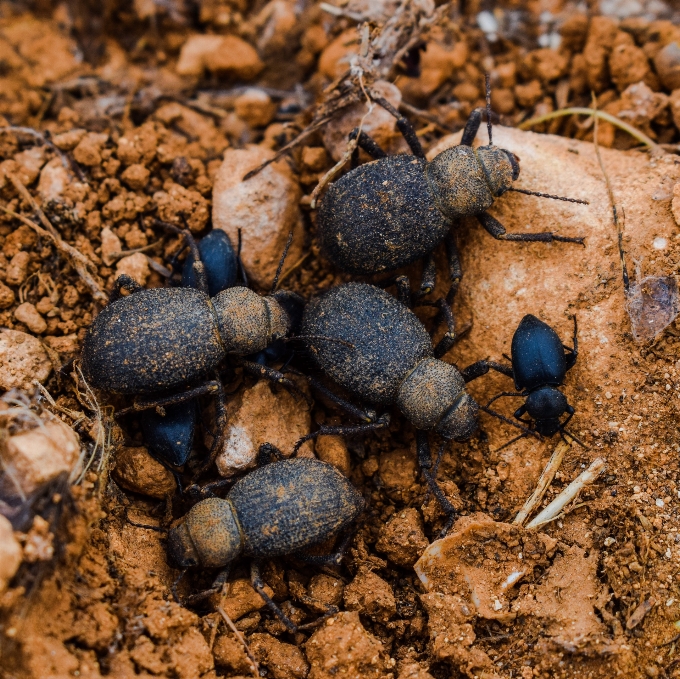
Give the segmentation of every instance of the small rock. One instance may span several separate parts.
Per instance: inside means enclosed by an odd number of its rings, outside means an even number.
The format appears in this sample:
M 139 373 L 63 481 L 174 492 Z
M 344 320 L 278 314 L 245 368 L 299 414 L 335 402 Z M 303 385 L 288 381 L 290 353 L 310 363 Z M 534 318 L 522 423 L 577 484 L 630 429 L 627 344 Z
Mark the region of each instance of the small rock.
M 60 134 L 56 135 L 52 138 L 53 143 L 61 150 L 66 151 L 71 151 L 80 143 L 87 133 L 86 129 L 76 128 Z
M 228 586 L 227 592 L 222 600 L 224 609 L 228 616 L 234 621 L 254 611 L 261 609 L 265 604 L 264 600 L 255 590 L 248 579 L 242 578 L 230 582 Z M 265 585 L 265 592 L 270 598 L 274 595 L 273 591 L 269 586 Z
M 343 32 L 324 48 L 320 56 L 318 64 L 318 70 L 330 80 L 334 80 L 339 77 L 349 69 L 350 65 L 349 61 L 352 56 L 358 54 L 359 46 L 356 29 L 352 28 Z
M 46 150 L 44 146 L 35 146 L 14 155 L 14 161 L 18 164 L 17 175 L 21 182 L 26 186 L 32 184 L 38 177 L 45 162 L 45 152 Z
M 402 666 L 398 675 L 398 679 L 434 679 L 432 675 L 421 667 L 419 664 L 414 662 L 415 663 L 407 663 Z
M 426 49 L 420 56 L 420 76 L 416 78 L 406 78 L 400 79 L 400 86 L 403 81 L 402 93 L 410 99 L 420 100 L 427 99 L 459 70 L 463 68 L 468 59 L 469 50 L 466 41 L 457 41 L 453 47 L 446 46 L 434 41 L 428 41 Z
M 16 320 L 26 325 L 30 331 L 36 334 L 41 334 L 46 330 L 47 326 L 46 322 L 38 312 L 35 306 L 31 303 L 25 302 L 17 307 L 14 312 L 14 316 Z
M 259 146 L 250 146 L 244 149 L 229 149 L 225 152 L 223 162 L 215 176 L 213 192 L 213 225 L 225 231 L 233 243 L 237 243 L 239 228 L 242 233 L 242 259 L 249 276 L 260 287 L 270 286 L 289 234 L 293 230 L 294 238 L 287 257 L 288 267 L 302 256 L 302 222 L 298 203 L 301 195 L 298 183 L 294 180 L 286 161 L 280 161 L 269 165 L 249 180 L 243 182 L 243 175 L 273 157 L 274 152 Z
M 255 88 L 250 88 L 238 96 L 234 102 L 234 109 L 239 118 L 246 122 L 252 128 L 264 127 L 270 123 L 276 112 L 276 105 L 265 91 Z
M 646 79 L 650 72 L 649 62 L 646 55 L 642 49 L 636 46 L 632 36 L 622 31 L 618 34 L 624 36 L 617 41 L 609 57 L 609 62 L 611 77 L 619 92 L 623 91 L 630 85 Z
M 540 81 L 535 79 L 526 84 L 519 84 L 515 86 L 514 91 L 516 99 L 520 106 L 527 107 L 531 107 L 540 100 L 543 95 L 542 89 Z
M 295 645 L 282 642 L 269 634 L 263 633 L 253 633 L 249 639 L 249 644 L 253 654 L 259 663 L 267 667 L 269 675 L 276 679 L 304 679 L 309 671 L 309 666 L 301 650 Z
M 81 164 L 89 167 L 93 167 L 101 164 L 102 160 L 101 152 L 102 148 L 109 138 L 107 134 L 90 132 L 86 134 L 73 151 L 73 156 L 76 161 Z
M 219 667 L 238 674 L 247 675 L 251 673 L 251 663 L 246 654 L 242 643 L 230 636 L 226 635 L 220 635 L 217 639 L 213 648 L 213 653 L 215 664 Z
M 75 432 L 57 417 L 51 421 L 45 422 L 43 426 L 10 437 L 7 441 L 3 457 L 5 469 L 12 471 L 9 475 L 14 483 L 18 484 L 24 495 L 29 495 L 42 485 L 64 472 L 71 473 L 79 463 L 80 453 L 80 442 Z
M 326 435 L 317 437 L 315 444 L 315 449 L 316 455 L 319 459 L 336 467 L 344 475 L 349 477 L 351 473 L 351 464 L 349 451 L 343 437 L 331 435 Z
M 28 563 L 35 563 L 41 561 L 46 562 L 51 560 L 54 555 L 54 535 L 50 530 L 50 524 L 43 517 L 36 515 L 33 520 L 33 525 L 23 540 L 23 554 L 24 560 Z
M 197 627 L 192 627 L 185 632 L 180 639 L 169 645 L 168 656 L 173 670 L 171 674 L 179 679 L 200 679 L 201 677 L 213 675 L 214 663 L 211 650 L 201 631 Z
M 368 617 L 375 622 L 387 623 L 390 619 L 396 615 L 396 601 L 392 589 L 388 583 L 371 571 L 360 570 L 352 582 L 345 587 L 343 596 L 345 607 L 351 611 L 356 611 Z
M 60 200 L 66 188 L 73 179 L 72 175 L 64 166 L 61 158 L 55 157 L 46 164 L 41 171 L 37 189 L 43 203 Z
M 0 309 L 5 309 L 9 308 L 14 305 L 15 300 L 15 296 L 13 290 L 6 285 L 0 281 Z
M 669 90 L 675 90 L 680 88 L 680 44 L 676 41 L 668 44 L 658 52 L 654 60 L 655 67 L 661 81 L 665 88 Z
M 309 597 L 320 602 L 326 606 L 337 606 L 342 602 L 344 587 L 343 582 L 337 578 L 324 574 L 316 574 L 310 581 L 307 589 Z
M 138 164 L 132 164 L 121 174 L 121 179 L 131 190 L 142 191 L 146 186 L 150 176 L 150 172 L 144 165 Z
M 322 129 L 322 137 L 324 145 L 331 156 L 335 161 L 339 161 L 346 152 L 349 134 L 361 124 L 364 132 L 370 136 L 383 148 L 390 146 L 391 140 L 398 136 L 396 132 L 396 120 L 390 113 L 377 104 L 373 104 L 373 109 L 371 113 L 366 115 L 369 109 L 368 103 L 363 102 L 349 107 L 326 124 Z M 384 81 L 377 81 L 371 89 L 387 100 L 393 107 L 398 108 L 401 102 L 401 92 L 394 84 Z
M 37 245 L 37 236 L 34 230 L 30 228 L 27 225 L 23 224 L 6 236 L 2 249 L 5 256 L 10 259 L 22 250 L 29 251 Z
M 301 158 L 304 169 L 311 172 L 319 172 L 325 169 L 328 163 L 328 155 L 325 148 L 320 146 L 314 147 L 303 147 Z
M 672 213 L 676 223 L 680 228 L 680 182 L 674 185 L 673 190 L 673 195 L 671 205 Z
M 379 460 L 379 476 L 389 497 L 395 501 L 407 502 L 413 494 L 416 481 L 417 469 L 417 463 L 414 451 L 407 449 L 397 449 L 381 453 Z
M 150 270 L 147 258 L 143 253 L 139 252 L 125 257 L 119 260 L 116 266 L 116 277 L 125 274 L 130 276 L 142 286 L 146 285 L 150 272 Z
M 14 576 L 22 560 L 22 550 L 20 545 L 14 535 L 10 521 L 0 514 L 0 595 L 6 590 L 9 583 Z
M 121 252 L 122 248 L 121 242 L 119 238 L 109 227 L 104 227 L 101 232 L 101 254 L 103 263 L 107 266 L 111 266 L 116 260 L 115 255 Z
M 285 454 L 289 454 L 297 440 L 310 431 L 311 419 L 305 403 L 300 397 L 282 389 L 274 393 L 266 381 L 262 380 L 245 390 L 227 405 L 227 431 L 225 445 L 215 461 L 220 476 L 230 476 L 255 464 L 260 445 L 264 443 L 272 443 Z M 305 444 L 299 452 L 311 451 L 311 444 Z
M 18 388 L 28 391 L 32 391 L 34 387 L 33 380 L 44 383 L 50 375 L 52 366 L 47 353 L 39 340 L 31 335 L 18 331 L 6 329 L 0 329 L 0 389 L 7 391 L 13 388 Z
M 26 279 L 28 275 L 28 267 L 30 260 L 30 254 L 25 251 L 20 251 L 15 254 L 10 261 L 7 268 L 6 281 L 7 284 L 15 286 L 20 286 Z
M 126 489 L 146 496 L 163 499 L 176 491 L 176 483 L 172 473 L 152 457 L 145 447 L 124 447 L 117 450 L 113 474 L 117 482 Z
M 129 132 L 121 137 L 118 142 L 117 155 L 118 159 L 125 165 L 139 164 L 146 165 L 152 161 L 156 155 L 158 143 L 158 137 L 155 126 L 153 122 L 147 122 L 138 128 Z
M 60 354 L 74 354 L 79 352 L 80 348 L 80 341 L 77 334 L 73 333 L 73 334 L 61 336 L 49 336 L 44 339 L 45 343 Z
M 184 227 L 184 218 L 193 234 L 203 230 L 209 218 L 209 208 L 208 203 L 198 191 L 191 190 L 173 182 L 169 182 L 164 186 L 165 190 L 156 192 L 153 197 L 158 209 L 159 219 Z
M 416 508 L 408 508 L 394 514 L 382 528 L 376 546 L 376 550 L 384 554 L 394 563 L 403 567 L 411 567 L 417 561 L 429 544 L 424 532 L 422 520 Z
M 389 662 L 381 642 L 365 630 L 361 623 L 357 612 L 342 612 L 330 619 L 313 634 L 305 644 L 305 650 L 310 666 L 309 679 L 337 679 L 337 677 L 361 677 L 361 679 L 383 679 L 388 672 Z
M 251 81 L 260 73 L 264 66 L 255 49 L 245 41 L 233 35 L 220 36 L 216 35 L 195 35 L 190 37 L 182 47 L 176 69 L 178 74 L 188 76 L 201 76 L 205 70 L 215 73 L 226 75 L 242 81 Z

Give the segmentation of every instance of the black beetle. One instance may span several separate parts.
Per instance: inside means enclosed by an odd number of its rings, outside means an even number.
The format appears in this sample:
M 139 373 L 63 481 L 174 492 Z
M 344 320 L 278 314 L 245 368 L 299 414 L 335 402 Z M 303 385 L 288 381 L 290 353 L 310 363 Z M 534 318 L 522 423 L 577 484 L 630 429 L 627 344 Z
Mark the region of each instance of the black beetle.
M 564 345 L 553 328 L 529 313 L 523 317 L 513 336 L 511 347 L 512 370 L 506 368 L 506 374 L 514 379 L 516 392 L 503 392 L 492 399 L 488 405 L 498 398 L 506 396 L 521 396 L 526 398 L 525 403 L 514 413 L 514 417 L 523 422 L 532 423 L 521 418 L 526 413 L 535 423 L 535 431 L 543 436 L 551 437 L 558 432 L 564 432 L 566 424 L 571 420 L 575 411 L 558 388 L 564 381 L 566 372 L 574 366 L 578 355 L 577 322 L 574 315 L 573 348 Z M 560 423 L 560 418 L 566 412 L 568 416 L 564 422 Z
M 426 480 L 452 521 L 456 513 L 438 486 L 430 471 L 432 464 L 427 433 L 431 430 L 446 439 L 465 440 L 477 429 L 478 404 L 465 390 L 466 383 L 486 373 L 491 368 L 506 372 L 504 366 L 485 360 L 479 361 L 462 370 L 439 359 L 451 346 L 456 337 L 453 319 L 447 304 L 440 300 L 443 313 L 448 325 L 448 332 L 433 351 L 431 339 L 422 323 L 407 306 L 378 287 L 362 283 L 348 283 L 330 289 L 306 305 L 302 326 L 303 335 L 311 336 L 307 343 L 312 359 L 320 369 L 350 393 L 369 403 L 384 406 L 395 405 L 416 428 L 419 461 Z M 323 427 L 297 441 L 296 449 L 305 441 L 321 434 L 349 434 L 378 429 L 389 424 L 389 415 L 377 417 L 375 412 L 362 410 L 342 400 L 312 380 L 312 384 L 332 399 L 347 412 L 362 419 L 366 424 L 353 427 Z M 487 412 L 508 421 L 494 412 L 482 407 Z M 332 344 L 324 338 L 336 338 Z
M 258 561 L 262 559 L 292 555 L 311 563 L 340 563 L 342 551 L 328 557 L 305 555 L 305 550 L 323 542 L 354 523 L 363 510 L 365 503 L 362 497 L 346 478 L 332 465 L 315 459 L 295 458 L 266 464 L 249 473 L 234 484 L 224 499 L 213 497 L 198 502 L 168 534 L 168 562 L 183 571 L 191 567 L 216 568 L 224 569 L 216 581 L 213 592 L 227 580 L 229 566 L 240 556 L 253 557 L 251 575 L 252 585 L 289 631 L 295 632 L 318 623 L 296 626 L 276 605 L 265 592 Z M 338 610 L 330 609 L 324 618 Z
M 220 229 L 214 229 L 197 243 L 199 254 L 204 266 L 208 285 L 208 294 L 213 297 L 223 290 L 235 285 L 239 272 L 240 266 L 239 257 L 227 234 Z M 198 282 L 193 268 L 194 258 L 191 252 L 187 255 L 182 269 L 181 286 L 194 288 L 198 287 Z
M 355 129 L 349 137 L 375 160 L 352 170 L 330 185 L 321 202 L 317 219 L 318 236 L 323 253 L 339 268 L 350 273 L 365 275 L 394 270 L 426 257 L 420 294 L 426 294 L 434 287 L 435 267 L 432 255 L 437 245 L 446 240 L 451 288 L 448 298 L 450 302 L 462 275 L 458 254 L 452 232 L 457 218 L 474 215 L 486 230 L 496 239 L 509 241 L 570 242 L 582 244 L 584 239 L 560 236 L 551 232 L 533 233 L 507 233 L 503 225 L 486 211 L 507 190 L 580 203 L 585 201 L 516 189 L 511 185 L 519 176 L 519 159 L 511 152 L 493 145 L 489 119 L 489 145 L 473 149 L 472 144 L 482 120 L 482 110 L 475 109 L 468 120 L 459 145 L 445 150 L 429 162 L 412 125 L 385 99 L 371 94 L 372 99 L 393 115 L 413 154 L 388 156 L 365 132 Z M 487 80 L 487 120 L 490 114 L 489 93 Z
M 218 402 L 218 433 L 223 434 L 225 414 L 224 391 L 216 370 L 228 355 L 244 357 L 255 353 L 288 334 L 292 323 L 285 307 L 294 293 L 278 292 L 263 297 L 245 287 L 232 287 L 210 298 L 207 293 L 207 282 L 197 246 L 189 231 L 184 231 L 195 261 L 193 265 L 199 288 L 167 288 L 145 289 L 125 274 L 117 279 L 111 301 L 93 321 L 83 342 L 82 365 L 85 376 L 92 386 L 112 393 L 147 397 L 135 400 L 133 407 L 119 411 L 119 416 L 128 412 L 158 408 L 162 416 L 165 406 L 188 402 L 204 394 L 216 394 Z M 297 391 L 295 384 L 276 370 L 247 360 L 242 360 L 244 369 L 258 376 L 267 378 Z M 203 470 L 212 462 L 221 444 L 219 435 L 214 438 L 210 457 Z M 282 257 L 272 291 L 275 287 L 283 261 Z M 131 294 L 125 298 L 119 295 L 126 288 Z

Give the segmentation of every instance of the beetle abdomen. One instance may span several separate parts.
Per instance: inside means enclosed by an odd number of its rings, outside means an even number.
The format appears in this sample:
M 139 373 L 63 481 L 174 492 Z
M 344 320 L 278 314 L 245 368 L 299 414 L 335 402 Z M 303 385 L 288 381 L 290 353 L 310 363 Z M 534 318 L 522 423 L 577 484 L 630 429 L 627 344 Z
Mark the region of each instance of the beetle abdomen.
M 430 337 L 416 315 L 388 293 L 374 286 L 360 283 L 350 283 L 332 288 L 308 304 L 303 319 L 302 334 L 335 338 L 350 343 L 353 347 L 320 339 L 308 340 L 308 347 L 318 366 L 343 387 L 372 403 L 389 404 L 395 401 L 400 386 L 407 374 L 423 359 L 433 355 Z
M 363 498 L 345 477 L 331 465 L 314 459 L 296 458 L 269 464 L 255 470 L 237 482 L 227 496 L 236 512 L 241 529 L 245 554 L 259 557 L 269 557 L 289 554 L 321 542 L 352 522 L 362 511 L 364 504 Z
M 93 386 L 111 392 L 123 394 L 149 394 L 182 387 L 203 377 L 221 361 L 225 353 L 219 337 L 216 321 L 206 295 L 196 290 L 185 288 L 160 288 L 141 291 L 116 301 L 103 309 L 90 328 L 83 345 L 83 367 L 86 376 Z
M 511 348 L 511 353 L 515 385 L 518 390 L 531 390 L 539 386 L 558 385 L 563 382 L 566 372 L 566 362 L 563 345 L 558 335 L 551 327 L 534 316 L 529 314 L 523 318 L 513 336 Z
M 450 224 L 437 208 L 425 177 L 425 161 L 408 155 L 400 155 L 383 158 L 360 166 L 332 184 L 323 198 L 318 215 L 318 233 L 321 246 L 330 260 L 343 270 L 356 274 L 367 274 L 394 269 L 412 262 L 430 253 L 447 233 Z

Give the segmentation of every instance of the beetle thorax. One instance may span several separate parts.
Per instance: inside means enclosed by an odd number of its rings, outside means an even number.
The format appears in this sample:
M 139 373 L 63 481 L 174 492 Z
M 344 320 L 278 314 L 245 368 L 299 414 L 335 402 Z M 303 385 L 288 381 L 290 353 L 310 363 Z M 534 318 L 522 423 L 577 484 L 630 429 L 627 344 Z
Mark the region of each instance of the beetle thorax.
M 425 358 L 409 374 L 400 386 L 397 401 L 398 407 L 415 427 L 422 430 L 434 430 L 448 438 L 467 438 L 476 428 L 476 402 L 465 392 L 465 384 L 460 372 L 453 366 L 435 358 Z
M 217 316 L 220 335 L 227 353 L 243 356 L 256 353 L 266 348 L 272 341 L 285 336 L 288 332 L 290 322 L 288 316 L 279 303 L 272 297 L 263 297 L 245 287 L 233 287 L 221 292 L 211 300 Z

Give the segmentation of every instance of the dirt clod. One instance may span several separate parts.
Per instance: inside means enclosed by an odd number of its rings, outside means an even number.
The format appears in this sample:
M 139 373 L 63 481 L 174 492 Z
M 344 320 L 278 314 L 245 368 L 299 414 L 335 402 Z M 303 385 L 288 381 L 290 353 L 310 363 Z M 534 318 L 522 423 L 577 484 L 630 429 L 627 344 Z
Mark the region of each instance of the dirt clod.
M 117 450 L 115 458 L 115 466 L 112 471 L 117 482 L 125 488 L 134 492 L 151 497 L 162 499 L 176 491 L 176 483 L 172 473 L 152 457 L 144 447 L 138 447 L 123 447 Z
M 415 508 L 408 508 L 393 515 L 381 530 L 376 546 L 377 551 L 386 555 L 390 561 L 401 567 L 412 567 L 427 547 L 429 543 L 425 536 L 423 523 L 419 513 Z
M 2 329 L 0 333 L 0 388 L 8 391 L 13 388 L 18 388 L 28 390 L 32 389 L 34 380 L 44 384 L 52 370 L 52 365 L 44 348 L 38 339 L 29 334 L 14 330 Z
M 351 611 L 357 611 L 375 621 L 385 623 L 396 614 L 396 602 L 391 586 L 372 571 L 362 570 L 355 577 L 344 589 L 343 597 L 346 608 Z

